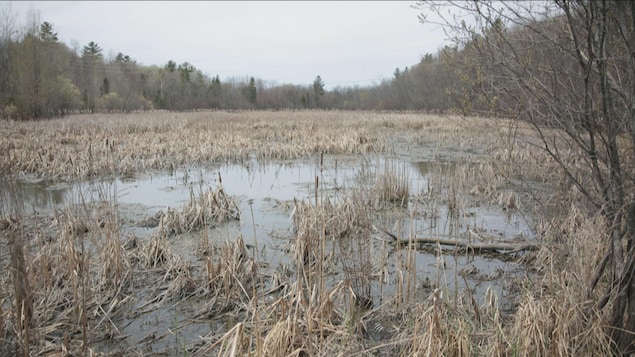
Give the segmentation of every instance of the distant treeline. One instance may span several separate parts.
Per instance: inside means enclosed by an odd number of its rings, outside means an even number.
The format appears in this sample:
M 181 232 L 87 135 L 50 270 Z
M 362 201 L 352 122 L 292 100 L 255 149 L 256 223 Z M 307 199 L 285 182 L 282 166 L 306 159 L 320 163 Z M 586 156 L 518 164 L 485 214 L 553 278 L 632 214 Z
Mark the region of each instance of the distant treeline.
M 218 75 L 212 78 L 188 62 L 178 64 L 171 60 L 162 66 L 138 64 L 129 54 L 117 53 L 106 58 L 101 47 L 94 41 L 73 50 L 59 41 L 53 25 L 40 19 L 36 12 L 32 12 L 24 25 L 18 25 L 5 11 L 0 32 L 0 117 L 18 119 L 50 118 L 78 112 L 122 112 L 159 109 L 170 110 L 215 109 L 306 109 L 310 108 L 356 110 L 418 110 L 442 112 L 457 106 L 457 93 L 464 93 L 460 76 L 449 64 L 448 58 L 456 52 L 449 48 L 422 57 L 421 62 L 409 68 L 395 70 L 394 77 L 368 87 L 337 87 L 326 92 L 324 80 L 318 75 L 307 85 L 279 84 L 252 77 L 220 79 Z M 309 81 L 316 74 L 307 74 Z

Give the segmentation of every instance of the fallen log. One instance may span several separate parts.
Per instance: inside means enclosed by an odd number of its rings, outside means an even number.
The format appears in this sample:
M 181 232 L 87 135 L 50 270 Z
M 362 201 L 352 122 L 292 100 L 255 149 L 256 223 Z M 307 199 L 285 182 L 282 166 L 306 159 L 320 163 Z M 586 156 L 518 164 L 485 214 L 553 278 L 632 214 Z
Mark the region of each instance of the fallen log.
M 504 242 L 500 241 L 494 242 L 469 242 L 464 240 L 428 237 L 414 237 L 410 239 L 406 239 L 400 238 L 393 234 L 385 230 L 380 228 L 380 230 L 392 238 L 395 243 L 401 245 L 408 245 L 413 243 L 418 244 L 439 244 L 472 251 L 501 251 L 512 252 L 537 250 L 541 247 L 538 243 L 526 241 Z

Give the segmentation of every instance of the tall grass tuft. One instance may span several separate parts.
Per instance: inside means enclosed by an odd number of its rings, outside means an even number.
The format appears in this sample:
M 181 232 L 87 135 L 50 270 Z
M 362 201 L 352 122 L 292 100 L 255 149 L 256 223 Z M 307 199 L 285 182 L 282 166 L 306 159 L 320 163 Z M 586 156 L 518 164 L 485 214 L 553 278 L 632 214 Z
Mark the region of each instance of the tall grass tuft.
M 120 232 L 116 185 L 112 193 L 106 185 L 101 185 L 95 188 L 98 198 L 96 205 L 99 216 L 94 234 L 94 238 L 101 244 L 97 244 L 100 263 L 97 274 L 97 280 L 99 284 L 115 291 L 120 291 L 123 286 L 129 284 L 132 280 L 130 272 L 132 267 L 129 261 L 129 257 L 125 254 L 124 243 L 121 238 Z
M 595 269 L 605 254 L 605 247 L 597 237 L 605 235 L 606 226 L 601 217 L 586 217 L 579 207 L 573 205 L 563 220 L 553 220 L 548 230 L 544 233 L 545 239 L 549 241 L 549 249 L 542 249 L 536 253 L 535 267 L 544 274 L 534 289 L 527 290 L 520 301 L 511 332 L 513 346 L 524 355 L 547 355 L 560 356 L 583 355 L 612 355 L 611 343 L 605 330 L 605 320 L 595 303 L 608 288 L 601 280 L 595 290 L 589 289 L 595 278 Z
M 381 202 L 386 202 L 394 204 L 400 207 L 408 206 L 409 193 L 410 191 L 410 179 L 406 165 L 393 160 L 387 160 L 383 166 L 383 170 L 380 169 L 376 178 L 376 186 L 375 188 L 378 200 Z
M 146 241 L 145 246 L 141 248 L 143 265 L 149 268 L 155 268 L 169 264 L 174 259 L 175 259 L 165 235 L 163 229 L 159 229 L 150 234 L 150 235 Z
M 228 196 L 221 185 L 215 189 L 209 188 L 201 192 L 197 197 L 194 193 L 194 189 L 190 187 L 190 200 L 178 210 L 168 208 L 165 213 L 160 214 L 160 228 L 169 235 L 174 235 L 199 230 L 209 225 L 213 227 L 230 220 L 236 220 L 240 218 L 240 212 L 234 199 Z
M 234 240 L 223 242 L 216 255 L 205 257 L 205 274 L 201 285 L 201 290 L 208 301 L 199 309 L 198 314 L 207 315 L 214 315 L 221 312 L 239 310 L 247 302 L 255 299 L 254 292 L 258 286 L 257 268 L 253 257 L 250 257 L 242 237 L 238 237 Z
M 13 304 L 15 320 L 13 324 L 16 329 L 16 336 L 18 336 L 20 354 L 28 355 L 34 319 L 33 294 L 31 287 L 30 279 L 28 274 L 24 248 L 25 244 L 25 239 L 23 231 L 20 227 L 15 227 L 8 235 L 9 239 L 11 266 L 11 272 L 15 297 Z
M 33 330 L 35 322 L 34 307 L 33 303 L 34 295 L 31 284 L 26 254 L 26 238 L 22 220 L 24 209 L 22 198 L 16 186 L 7 182 L 3 174 L 0 178 L 0 198 L 2 202 L 0 209 L 0 214 L 3 218 L 3 230 L 9 249 L 9 269 L 11 276 L 14 297 L 12 300 L 13 318 L 11 322 L 13 327 L 12 334 L 16 337 L 14 353 L 26 356 L 29 354 Z M 5 332 L 5 325 L 0 329 Z

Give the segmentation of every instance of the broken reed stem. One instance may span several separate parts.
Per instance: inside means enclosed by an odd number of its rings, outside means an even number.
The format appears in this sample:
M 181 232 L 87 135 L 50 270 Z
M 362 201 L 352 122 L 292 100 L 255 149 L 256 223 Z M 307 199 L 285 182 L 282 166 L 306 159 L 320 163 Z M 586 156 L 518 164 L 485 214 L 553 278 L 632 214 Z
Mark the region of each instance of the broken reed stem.
M 416 245 L 410 244 L 408 250 L 408 271 L 409 275 L 407 285 L 407 305 L 409 302 L 412 291 L 416 285 L 416 277 L 417 273 L 416 264 Z M 409 239 L 410 243 L 412 243 L 415 235 L 414 230 L 414 219 L 413 215 L 416 210 L 416 206 L 410 213 L 409 230 Z
M 16 319 L 14 325 L 18 327 L 18 335 L 22 337 L 19 346 L 21 352 L 24 356 L 28 356 L 29 352 L 31 332 L 33 325 L 33 298 L 27 270 L 27 265 L 25 261 L 24 242 L 24 231 L 21 223 L 19 227 L 13 228 L 9 235 L 9 239 L 12 277 L 15 296 L 14 308 Z
M 320 248 L 318 262 L 319 279 L 318 288 L 320 292 L 325 291 L 325 273 L 326 267 L 325 263 L 326 255 L 326 238 L 325 227 L 326 225 L 324 212 L 322 212 L 318 221 L 319 233 L 318 238 Z M 320 173 L 320 177 L 322 177 L 322 182 L 324 182 L 323 178 L 324 162 L 324 153 L 320 153 L 320 164 L 319 169 Z M 320 344 L 324 344 L 324 336 L 322 323 L 318 325 L 320 331 L 317 333 L 320 337 Z M 319 321 L 325 321 L 325 309 L 321 308 L 319 309 L 320 317 Z M 324 184 L 320 188 L 320 199 L 321 203 L 324 203 Z
M 252 319 L 255 327 L 256 337 L 256 355 L 260 356 L 262 352 L 262 345 L 261 328 L 258 315 L 258 297 L 257 288 L 258 286 L 262 287 L 263 286 L 262 274 L 260 274 L 260 265 L 258 241 L 257 236 L 255 218 L 253 210 L 253 201 L 250 199 L 249 204 L 252 222 L 254 242 L 254 250 L 255 266 L 254 273 L 257 277 L 252 277 L 254 281 L 258 280 L 258 284 L 252 284 L 252 304 L 253 308 Z
M 8 332 L 6 328 L 5 321 L 5 313 L 3 307 L 4 302 L 0 300 L 0 352 L 4 353 L 5 350 L 6 338 L 8 336 Z
M 23 219 L 24 208 L 22 198 L 15 184 L 7 182 L 5 175 L 0 175 L 0 197 L 2 201 L 0 208 L 0 214 L 3 214 L 3 219 L 7 217 L 2 229 L 6 231 L 7 242 L 9 249 L 10 263 L 9 267 L 11 274 L 14 298 L 12 302 L 14 320 L 12 322 L 18 339 L 17 344 L 17 351 L 25 356 L 29 356 L 32 330 L 34 326 L 34 308 L 33 303 L 34 297 L 29 274 L 25 249 L 26 245 L 25 229 Z M 4 331 L 4 325 L 1 330 Z
M 82 340 L 82 353 L 85 353 L 88 346 L 88 333 L 87 300 L 87 287 L 89 274 L 90 265 L 88 261 L 88 254 L 86 254 L 85 247 L 84 235 L 82 235 L 80 239 L 81 239 L 81 264 L 80 275 L 82 292 L 81 309 Z

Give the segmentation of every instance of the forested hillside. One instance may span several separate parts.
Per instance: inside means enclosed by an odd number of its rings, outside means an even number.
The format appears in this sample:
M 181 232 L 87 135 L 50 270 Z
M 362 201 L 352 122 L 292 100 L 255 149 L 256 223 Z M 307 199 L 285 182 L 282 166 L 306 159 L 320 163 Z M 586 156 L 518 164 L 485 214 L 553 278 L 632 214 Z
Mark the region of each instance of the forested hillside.
M 215 109 L 301 109 L 310 108 L 358 110 L 417 110 L 434 111 L 447 110 L 455 104 L 447 94 L 449 88 L 457 84 L 456 74 L 443 58 L 447 49 L 435 55 L 426 54 L 418 65 L 395 70 L 393 78 L 369 87 L 337 87 L 326 92 L 324 80 L 317 74 L 307 74 L 307 84 L 278 84 L 275 78 L 261 79 L 248 75 L 238 78 L 224 78 L 204 72 L 189 62 L 177 63 L 169 59 L 165 64 L 140 64 L 134 58 L 134 53 L 126 54 L 106 55 L 96 39 L 73 49 L 58 40 L 55 25 L 39 18 L 38 13 L 30 13 L 24 23 L 4 17 L 0 22 L 0 107 L 2 117 L 20 119 L 47 118 L 74 112 L 109 112 L 159 109 L 174 110 Z

